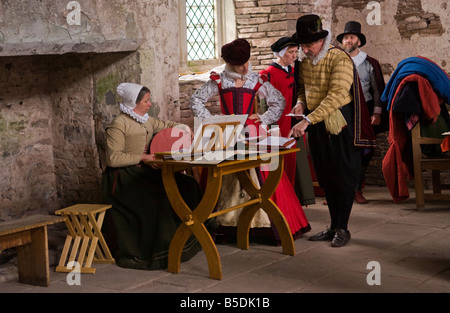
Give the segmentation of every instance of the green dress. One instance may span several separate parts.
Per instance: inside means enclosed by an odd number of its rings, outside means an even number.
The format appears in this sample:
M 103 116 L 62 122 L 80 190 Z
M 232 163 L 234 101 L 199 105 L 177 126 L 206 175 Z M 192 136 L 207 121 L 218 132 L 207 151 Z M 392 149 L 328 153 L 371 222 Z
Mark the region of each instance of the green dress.
M 117 264 L 121 267 L 150 270 L 168 268 L 168 251 L 171 240 L 181 221 L 172 209 L 163 185 L 161 171 L 139 163 L 141 154 L 150 146 L 151 140 L 156 133 L 166 128 L 177 126 L 175 122 L 166 122 L 150 117 L 143 122 L 126 114 L 122 113 L 106 128 L 107 150 L 106 156 L 107 166 L 103 175 L 103 196 L 106 203 L 113 204 L 110 213 L 112 221 L 110 225 L 112 229 L 108 231 L 117 248 L 114 254 Z M 176 173 L 176 180 L 186 204 L 193 210 L 202 199 L 202 192 L 196 180 L 192 176 Z M 188 260 L 201 250 L 201 246 L 194 236 L 190 237 L 184 248 L 181 258 L 182 262 Z M 207 228 L 214 225 L 214 220 L 206 223 Z
M 103 185 L 105 200 L 112 205 L 111 213 L 118 249 L 115 254 L 116 261 L 119 266 L 129 268 L 153 270 L 158 269 L 166 269 L 168 264 L 168 251 L 172 237 L 181 222 L 172 209 L 164 189 L 160 170 L 155 170 L 147 166 L 132 166 L 117 168 L 108 167 L 104 173 Z M 196 181 L 193 177 L 180 173 L 175 176 L 182 195 L 189 207 L 193 209 L 198 204 L 202 197 L 202 193 Z M 201 246 L 193 235 L 184 246 L 181 261 L 188 260 L 201 250 Z

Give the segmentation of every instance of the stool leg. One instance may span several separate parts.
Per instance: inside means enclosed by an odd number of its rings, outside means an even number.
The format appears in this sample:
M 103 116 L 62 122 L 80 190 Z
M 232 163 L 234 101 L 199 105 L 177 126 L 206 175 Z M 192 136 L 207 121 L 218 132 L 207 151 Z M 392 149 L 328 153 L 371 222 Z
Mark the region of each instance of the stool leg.
M 57 272 L 64 271 L 65 271 L 65 264 L 69 251 L 71 243 L 74 238 L 70 235 L 67 235 L 66 238 L 65 242 L 60 258 L 60 260 L 56 269 Z
M 96 250 L 96 256 L 95 263 L 115 263 L 115 261 L 102 234 L 101 229 L 106 211 L 103 211 L 98 214 L 97 220 L 92 213 L 88 213 L 88 219 L 91 226 L 92 224 L 93 235 L 98 238 L 98 244 Z

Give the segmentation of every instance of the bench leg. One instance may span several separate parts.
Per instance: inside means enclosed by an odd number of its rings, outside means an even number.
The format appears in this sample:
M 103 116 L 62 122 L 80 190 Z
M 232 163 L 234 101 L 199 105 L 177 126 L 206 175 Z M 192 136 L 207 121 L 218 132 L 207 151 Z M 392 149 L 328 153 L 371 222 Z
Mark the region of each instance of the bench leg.
M 47 234 L 47 226 L 43 226 L 31 230 L 31 243 L 21 246 L 16 248 L 18 256 L 18 267 L 19 281 L 22 283 L 48 287 L 50 281 L 49 272 L 48 247 Z

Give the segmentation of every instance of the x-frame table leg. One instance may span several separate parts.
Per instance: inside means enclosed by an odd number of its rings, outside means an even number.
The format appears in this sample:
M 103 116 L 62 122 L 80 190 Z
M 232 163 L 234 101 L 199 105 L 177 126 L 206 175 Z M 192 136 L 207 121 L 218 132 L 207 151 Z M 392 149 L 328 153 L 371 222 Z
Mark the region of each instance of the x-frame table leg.
M 186 242 L 192 234 L 195 236 L 200 243 L 207 259 L 209 270 L 209 277 L 220 280 L 222 277 L 220 258 L 214 242 L 204 224 L 212 209 L 211 206 L 216 204 L 220 193 L 220 189 L 222 181 L 222 176 L 212 169 L 208 170 L 207 186 L 203 198 L 195 209 L 191 210 L 187 205 L 183 199 L 176 183 L 174 169 L 169 165 L 163 165 L 162 170 L 163 180 L 166 192 L 173 209 L 183 223 L 178 228 L 173 237 L 169 248 L 168 265 L 168 271 L 174 273 L 178 273 L 180 269 L 181 256 L 183 248 Z
M 279 156 L 279 162 L 277 167 L 275 170 L 271 170 L 266 180 L 259 190 L 256 186 L 247 171 L 236 173 L 241 185 L 252 199 L 260 197 L 261 201 L 260 204 L 245 207 L 239 217 L 237 232 L 237 246 L 241 249 L 247 250 L 249 247 L 249 235 L 250 225 L 257 211 L 261 208 L 266 212 L 270 219 L 275 225 L 280 237 L 282 245 L 283 253 L 289 255 L 295 255 L 295 251 L 293 238 L 286 220 L 280 209 L 276 206 L 270 198 L 273 194 L 283 174 L 283 156 Z

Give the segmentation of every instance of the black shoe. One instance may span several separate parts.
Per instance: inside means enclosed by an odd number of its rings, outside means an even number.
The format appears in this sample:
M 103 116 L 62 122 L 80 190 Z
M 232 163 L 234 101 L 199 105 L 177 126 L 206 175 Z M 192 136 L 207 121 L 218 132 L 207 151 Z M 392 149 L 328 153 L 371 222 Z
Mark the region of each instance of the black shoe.
M 315 235 L 309 237 L 308 240 L 313 241 L 327 241 L 332 240 L 335 235 L 335 231 L 332 230 L 328 228 L 326 230 L 319 233 Z
M 331 245 L 333 247 L 341 247 L 345 245 L 350 240 L 351 236 L 349 231 L 348 230 L 340 229 L 336 229 L 334 237 L 332 240 Z

